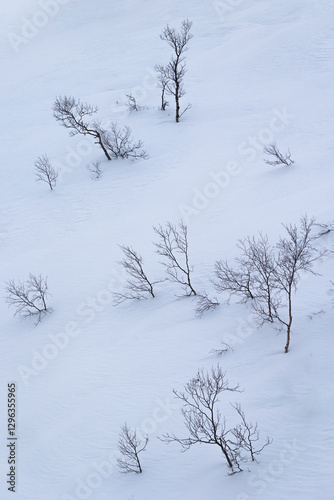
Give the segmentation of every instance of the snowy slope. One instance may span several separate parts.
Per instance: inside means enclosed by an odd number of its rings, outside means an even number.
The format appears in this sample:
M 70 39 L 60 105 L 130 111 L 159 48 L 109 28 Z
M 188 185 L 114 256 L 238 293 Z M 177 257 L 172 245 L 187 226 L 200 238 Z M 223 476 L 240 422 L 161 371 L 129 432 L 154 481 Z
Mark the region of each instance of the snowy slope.
M 143 256 L 148 274 L 158 278 L 164 273 L 152 243 L 155 238 L 152 226 L 183 218 L 188 225 L 195 288 L 211 291 L 212 266 L 217 259 L 232 259 L 236 254 L 236 239 L 264 231 L 274 242 L 283 231 L 281 223 L 296 223 L 305 212 L 320 222 L 333 221 L 333 145 L 332 138 L 333 26 L 334 5 L 330 0 L 305 1 L 251 0 L 238 2 L 99 0 L 95 2 L 22 0 L 2 7 L 1 29 L 3 75 L 1 95 L 4 120 L 0 195 L 1 284 L 10 279 L 25 280 L 29 273 L 48 275 L 53 312 L 34 329 L 33 322 L 20 322 L 1 300 L 1 400 L 0 499 L 12 498 L 7 490 L 6 405 L 7 382 L 17 382 L 18 440 L 17 500 L 68 500 L 88 498 L 95 500 L 198 500 L 203 498 L 237 500 L 331 500 L 333 496 L 333 317 L 329 279 L 334 280 L 332 255 L 316 267 L 321 276 L 304 277 L 296 296 L 291 351 L 283 355 L 284 336 L 268 326 L 258 331 L 247 308 L 238 304 L 224 305 L 200 319 L 195 317 L 193 300 L 177 298 L 178 289 L 168 281 L 158 286 L 156 299 L 112 306 L 111 291 L 120 291 L 125 278 L 117 262 L 122 256 L 118 244 L 132 245 Z M 183 455 L 176 444 L 165 445 L 155 437 L 169 431 L 181 436 L 186 433 L 172 388 L 180 389 L 201 367 L 208 369 L 219 362 L 231 380 L 246 390 L 237 397 L 250 419 L 258 422 L 262 437 L 271 436 L 274 443 L 263 451 L 259 464 L 252 464 L 242 473 L 230 477 L 219 450 L 196 446 Z M 142 139 L 149 154 L 149 160 L 107 162 L 94 144 L 81 136 L 72 137 L 52 118 L 52 104 L 58 95 L 70 95 L 99 106 L 99 119 L 131 126 L 135 138 Z M 192 107 L 175 125 L 172 102 L 165 114 L 158 109 L 161 94 L 156 86 L 154 65 L 167 63 L 171 50 L 158 37 L 167 22 L 177 28 L 185 17 L 193 21 L 194 37 L 188 45 L 184 105 L 191 101 Z M 114 466 L 118 433 L 124 421 L 148 434 L 150 440 L 143 458 L 143 475 L 121 475 Z M 270 167 L 263 162 L 262 144 L 274 140 L 284 150 L 290 148 L 296 164 L 290 167 Z M 60 173 L 55 191 L 34 180 L 34 161 L 46 153 Z M 86 164 L 101 159 L 103 171 L 100 181 L 91 181 Z M 220 358 L 209 352 L 232 337 L 235 350 Z M 131 92 L 146 109 L 130 115 L 124 103 Z M 320 246 L 333 246 L 333 235 L 329 234 L 318 241 Z M 221 409 L 230 415 L 229 398 L 221 397 Z

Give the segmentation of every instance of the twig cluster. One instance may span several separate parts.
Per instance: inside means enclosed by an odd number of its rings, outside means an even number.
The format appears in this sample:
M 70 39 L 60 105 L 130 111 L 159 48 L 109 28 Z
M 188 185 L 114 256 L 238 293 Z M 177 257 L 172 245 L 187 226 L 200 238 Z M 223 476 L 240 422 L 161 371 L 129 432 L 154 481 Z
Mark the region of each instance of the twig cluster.
M 46 314 L 52 311 L 52 309 L 47 307 L 46 301 L 48 294 L 49 296 L 47 278 L 44 278 L 40 275 L 37 276 L 30 273 L 29 278 L 26 282 L 16 282 L 13 280 L 9 280 L 6 284 L 5 289 L 7 293 L 6 301 L 8 304 L 16 309 L 14 316 L 18 316 L 23 320 L 32 317 L 36 320 L 36 326 Z
M 319 238 L 330 233 L 334 231 L 334 222 L 329 222 L 331 223 L 316 223 L 315 226 L 317 226 L 321 228 L 321 229 L 317 236 Z
M 289 149 L 287 153 L 281 153 L 277 146 L 275 142 L 269 144 L 264 146 L 264 153 L 268 155 L 268 156 L 273 159 L 265 159 L 264 161 L 268 164 L 274 166 L 282 164 L 289 166 L 295 162 L 291 159 L 291 153 Z
M 127 103 L 128 109 L 130 112 L 135 111 L 139 111 L 141 110 L 146 108 L 143 106 L 138 105 L 138 104 L 135 97 L 131 94 L 126 94 L 127 99 L 128 99 Z
M 134 142 L 131 136 L 131 129 L 126 126 L 122 129 L 115 123 L 112 123 L 109 129 L 104 129 L 99 121 L 95 120 L 92 123 L 86 119 L 97 113 L 99 107 L 90 105 L 72 97 L 58 97 L 54 103 L 53 108 L 53 114 L 56 120 L 64 127 L 70 130 L 70 135 L 73 136 L 77 134 L 93 136 L 94 142 L 100 146 L 108 160 L 121 158 L 144 159 L 148 157 L 146 152 L 142 149 L 143 145 L 142 141 Z
M 179 223 L 178 227 L 169 222 L 164 227 L 160 226 L 153 228 L 159 239 L 158 243 L 153 243 L 156 247 L 156 253 L 165 258 L 165 262 L 162 262 L 165 268 L 169 281 L 180 284 L 184 290 L 184 295 L 188 296 L 193 295 L 197 295 L 191 281 L 191 273 L 193 269 L 190 265 L 189 260 L 188 229 L 186 225 L 182 222 Z
M 91 174 L 91 178 L 94 180 L 98 180 L 101 176 L 102 172 L 101 167 L 101 161 L 97 160 L 87 165 L 87 169 L 89 170 Z

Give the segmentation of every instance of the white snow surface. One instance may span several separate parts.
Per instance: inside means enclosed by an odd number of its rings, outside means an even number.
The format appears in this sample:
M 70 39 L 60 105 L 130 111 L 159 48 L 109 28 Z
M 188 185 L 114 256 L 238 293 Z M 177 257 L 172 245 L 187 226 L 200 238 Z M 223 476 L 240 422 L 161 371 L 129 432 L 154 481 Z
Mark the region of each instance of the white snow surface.
M 236 240 L 263 231 L 273 243 L 285 232 L 282 223 L 297 223 L 304 213 L 322 223 L 333 221 L 333 97 L 334 3 L 330 0 L 164 1 L 142 0 L 51 1 L 19 0 L 1 6 L 2 117 L 1 206 L 0 232 L 2 293 L 9 278 L 24 281 L 30 273 L 48 276 L 51 312 L 36 328 L 31 320 L 20 322 L 3 298 L 0 303 L 1 326 L 0 500 L 68 500 L 88 498 L 92 500 L 328 500 L 333 499 L 334 442 L 333 399 L 334 348 L 331 285 L 334 275 L 331 254 L 315 267 L 320 276 L 304 276 L 294 297 L 293 329 L 290 353 L 284 354 L 285 336 L 268 326 L 258 330 L 247 306 L 221 301 L 220 308 L 197 319 L 192 298 L 180 298 L 176 284 L 165 282 L 156 286 L 156 299 L 128 302 L 114 308 L 110 291 L 121 291 L 126 277 L 117 262 L 123 257 L 118 244 L 132 245 L 143 257 L 146 272 L 155 279 L 165 275 L 155 251 L 153 225 L 187 222 L 194 287 L 215 295 L 211 281 L 215 260 L 237 257 Z M 169 431 L 184 438 L 187 434 L 173 389 L 181 389 L 200 368 L 209 369 L 219 363 L 232 384 L 239 383 L 244 393 L 221 395 L 219 409 L 234 423 L 230 402 L 240 401 L 248 418 L 258 423 L 262 439 L 269 435 L 274 442 L 261 453 L 258 464 L 249 462 L 242 473 L 230 476 L 219 448 L 202 445 L 180 454 L 178 444 L 167 445 L 156 438 Z M 143 141 L 150 159 L 137 161 L 106 161 L 101 150 L 83 136 L 72 137 L 52 117 L 52 104 L 57 96 L 69 95 L 98 106 L 100 120 L 131 126 L 134 137 Z M 160 91 L 156 85 L 154 65 L 167 63 L 172 51 L 158 36 L 167 23 L 178 28 L 185 17 L 193 21 L 193 38 L 189 43 L 183 105 L 193 104 L 176 125 L 172 98 L 166 112 L 159 111 Z M 115 465 L 118 435 L 125 422 L 149 435 L 148 447 L 142 455 L 143 474 L 120 474 Z M 17 384 L 17 441 L 16 494 L 7 490 L 7 383 L 13 381 Z M 45 153 L 60 173 L 54 192 L 34 177 L 34 161 Z M 295 165 L 272 167 L 264 164 L 262 146 L 274 139 L 283 151 L 290 149 Z M 102 178 L 93 182 L 85 166 L 93 160 L 102 160 Z M 220 357 L 209 352 L 231 338 L 235 349 Z M 129 113 L 125 104 L 127 94 L 134 94 L 143 111 Z M 331 232 L 318 241 L 319 247 L 334 247 Z

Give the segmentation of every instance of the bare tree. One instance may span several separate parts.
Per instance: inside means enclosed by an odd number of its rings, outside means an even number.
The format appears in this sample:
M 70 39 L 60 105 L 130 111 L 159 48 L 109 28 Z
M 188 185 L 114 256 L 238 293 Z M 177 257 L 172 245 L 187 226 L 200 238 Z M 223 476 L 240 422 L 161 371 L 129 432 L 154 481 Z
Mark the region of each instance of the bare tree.
M 326 255 L 327 250 L 318 251 L 312 243 L 320 236 L 311 234 L 315 219 L 308 220 L 307 216 L 303 216 L 300 220 L 300 229 L 295 225 L 283 225 L 287 233 L 287 237 L 281 237 L 276 246 L 271 246 L 268 241 L 268 237 L 261 234 L 258 239 L 250 238 L 239 241 L 238 248 L 242 251 L 241 256 L 236 259 L 237 269 L 233 269 L 227 262 L 219 261 L 215 263 L 215 272 L 216 278 L 213 282 L 217 291 L 239 296 L 242 303 L 250 302 L 259 326 L 267 322 L 274 323 L 286 328 L 287 337 L 285 352 L 289 350 L 292 320 L 292 302 L 293 294 L 297 289 L 297 285 L 300 279 L 300 272 L 309 272 L 316 274 L 312 269 L 314 262 Z
M 313 244 L 317 236 L 312 235 L 312 231 L 315 221 L 312 217 L 309 221 L 306 215 L 300 219 L 300 226 L 299 231 L 296 225 L 283 225 L 288 234 L 287 237 L 280 238 L 277 245 L 278 253 L 277 261 L 278 265 L 275 271 L 275 285 L 280 293 L 285 296 L 287 304 L 287 316 L 283 320 L 283 315 L 279 309 L 274 307 L 273 317 L 285 327 L 287 336 L 285 348 L 285 353 L 288 352 L 290 343 L 292 319 L 292 301 L 293 291 L 296 291 L 301 272 L 308 272 L 317 275 L 312 269 L 314 262 L 320 259 L 327 254 L 326 249 L 318 252 Z
M 188 237 L 187 226 L 181 221 L 177 227 L 168 221 L 164 229 L 161 225 L 153 228 L 159 238 L 159 242 L 154 244 L 156 247 L 156 253 L 164 257 L 167 262 L 162 263 L 165 267 L 168 276 L 168 280 L 182 285 L 186 296 L 197 295 L 192 285 L 190 276 L 193 269 L 192 268 L 189 263 L 189 258 Z
M 101 165 L 101 161 L 97 160 L 97 161 L 91 163 L 87 165 L 87 169 L 91 172 L 91 178 L 94 180 L 98 180 L 100 177 L 102 173 L 100 165 Z
M 164 66 L 160 65 L 156 65 L 155 68 L 158 74 L 157 75 L 158 85 L 161 90 L 161 105 L 160 109 L 164 111 L 169 104 L 165 99 L 165 94 L 169 92 L 167 86 L 170 81 L 170 80 L 167 69 Z
M 148 159 L 148 154 L 142 149 L 144 144 L 140 140 L 135 143 L 131 136 L 132 132 L 130 127 L 124 126 L 122 130 L 116 123 L 112 123 L 110 129 L 106 130 L 100 129 L 97 123 L 96 125 L 99 129 L 106 148 L 111 158 L 116 159 L 120 158 L 123 159 L 130 159 L 134 160 L 139 159 Z
M 291 159 L 291 154 L 289 149 L 287 153 L 283 154 L 280 152 L 275 142 L 274 142 L 264 146 L 264 153 L 268 155 L 269 157 L 274 158 L 270 160 L 266 159 L 265 158 L 265 163 L 266 163 L 273 166 L 283 164 L 289 166 L 295 162 Z
M 95 120 L 92 124 L 86 119 L 98 111 L 98 107 L 89 105 L 73 98 L 65 96 L 57 98 L 53 106 L 54 116 L 61 125 L 70 130 L 70 135 L 73 136 L 79 134 L 92 136 L 97 144 L 101 147 L 108 160 L 122 158 L 138 159 L 141 158 L 145 159 L 149 157 L 146 152 L 142 149 L 143 145 L 142 141 L 134 142 L 131 136 L 131 129 L 125 125 L 122 130 L 116 123 L 112 123 L 110 129 L 104 129 L 99 121 Z
M 47 278 L 44 278 L 40 275 L 37 276 L 30 274 L 28 280 L 23 283 L 19 281 L 17 284 L 14 280 L 9 280 L 6 284 L 5 289 L 7 293 L 6 302 L 11 306 L 15 307 L 16 310 L 14 316 L 18 315 L 22 320 L 31 317 L 36 318 L 36 326 L 46 314 L 52 311 L 52 309 L 47 307 L 46 300 L 49 294 L 48 289 Z
M 174 52 L 170 62 L 165 67 L 159 66 L 156 67 L 158 74 L 158 80 L 161 84 L 162 80 L 165 82 L 164 89 L 167 93 L 174 96 L 176 108 L 176 122 L 179 122 L 181 116 L 190 106 L 189 104 L 184 111 L 180 114 L 180 99 L 185 93 L 183 85 L 183 81 L 186 70 L 186 66 L 184 54 L 188 49 L 188 43 L 193 36 L 190 32 L 193 23 L 187 19 L 182 21 L 181 30 L 178 32 L 167 25 L 160 36 L 161 40 L 166 41 L 172 48 Z
M 142 467 L 140 462 L 139 455 L 146 448 L 148 441 L 148 437 L 142 436 L 144 442 L 142 445 L 142 440 L 137 437 L 136 429 L 132 431 L 127 425 L 127 422 L 121 429 L 121 433 L 118 442 L 118 447 L 121 454 L 123 458 L 117 458 L 117 462 L 121 473 L 142 473 Z
M 252 432 L 248 437 L 247 428 L 243 419 L 238 427 L 228 428 L 226 421 L 222 416 L 217 406 L 219 395 L 225 391 L 234 392 L 240 392 L 238 384 L 231 388 L 225 374 L 218 365 L 209 372 L 198 370 L 197 374 L 184 387 L 184 391 L 180 392 L 173 390 L 175 396 L 183 402 L 182 414 L 184 418 L 184 422 L 189 435 L 185 438 L 180 438 L 172 434 L 166 434 L 162 436 L 161 440 L 167 443 L 176 442 L 181 445 L 181 451 L 186 452 L 193 444 L 206 444 L 215 445 L 219 447 L 227 463 L 231 474 L 241 471 L 241 462 L 247 460 L 243 453 L 249 451 L 251 458 L 262 450 L 266 444 L 259 450 L 254 450 Z M 243 439 L 236 434 L 239 427 Z M 256 425 L 254 437 L 258 438 Z M 252 426 L 248 425 L 248 429 L 253 430 Z
M 202 317 L 203 314 L 208 311 L 212 311 L 218 307 L 219 305 L 218 299 L 216 297 L 212 299 L 208 296 L 207 291 L 206 293 L 205 291 L 200 294 L 196 294 L 196 304 L 195 313 L 197 317 Z
M 36 176 L 36 180 L 46 182 L 49 186 L 52 191 L 56 184 L 58 176 L 57 171 L 53 168 L 47 155 L 42 156 L 37 158 L 35 162 Z
M 136 299 L 146 299 L 148 296 L 155 297 L 154 290 L 154 285 L 159 282 L 150 281 L 143 269 L 143 259 L 133 248 L 126 246 L 120 246 L 125 258 L 120 263 L 130 277 L 126 282 L 125 291 L 121 293 L 117 292 L 113 293 L 115 300 L 115 306 L 127 300 Z
M 256 314 L 259 325 L 262 326 L 265 321 L 273 322 L 273 309 L 277 309 L 280 303 L 275 284 L 275 272 L 278 264 L 277 264 L 273 250 L 269 243 L 268 237 L 264 236 L 260 233 L 258 239 L 248 237 L 244 240 L 239 241 L 238 246 L 242 252 L 242 256 L 238 259 L 244 269 L 247 269 L 250 277 L 250 285 L 252 289 L 252 306 Z
M 227 300 L 228 303 L 232 295 L 240 296 L 240 302 L 245 303 L 250 299 L 254 299 L 253 291 L 251 285 L 251 274 L 250 269 L 246 268 L 242 265 L 240 269 L 237 270 L 232 268 L 226 261 L 216 261 L 215 266 L 215 279 L 212 281 L 217 292 L 228 292 L 229 296 Z M 242 263 L 237 260 L 238 264 Z
M 96 144 L 100 146 L 108 160 L 112 160 L 104 143 L 102 130 L 95 121 L 91 124 L 86 117 L 90 117 L 98 111 L 98 107 L 90 105 L 74 98 L 65 96 L 56 98 L 53 107 L 53 115 L 55 118 L 61 125 L 70 130 L 70 135 L 73 136 L 79 134 L 84 135 L 88 135 L 94 138 Z
M 138 105 L 138 104 L 135 97 L 131 94 L 126 94 L 126 96 L 128 99 L 127 105 L 130 112 L 135 111 L 139 111 L 145 108 L 145 106 L 142 106 Z

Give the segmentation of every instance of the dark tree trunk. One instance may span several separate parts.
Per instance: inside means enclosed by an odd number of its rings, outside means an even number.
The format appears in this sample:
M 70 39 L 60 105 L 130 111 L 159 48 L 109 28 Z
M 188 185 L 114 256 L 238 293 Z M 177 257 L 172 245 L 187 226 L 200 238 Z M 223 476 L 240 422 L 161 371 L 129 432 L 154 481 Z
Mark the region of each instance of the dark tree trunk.
M 289 289 L 289 294 L 288 292 L 289 298 L 289 322 L 287 326 L 287 339 L 285 347 L 285 353 L 288 353 L 289 349 L 290 339 L 291 334 L 292 316 L 292 302 L 291 297 L 292 291 L 292 287 L 290 284 Z

